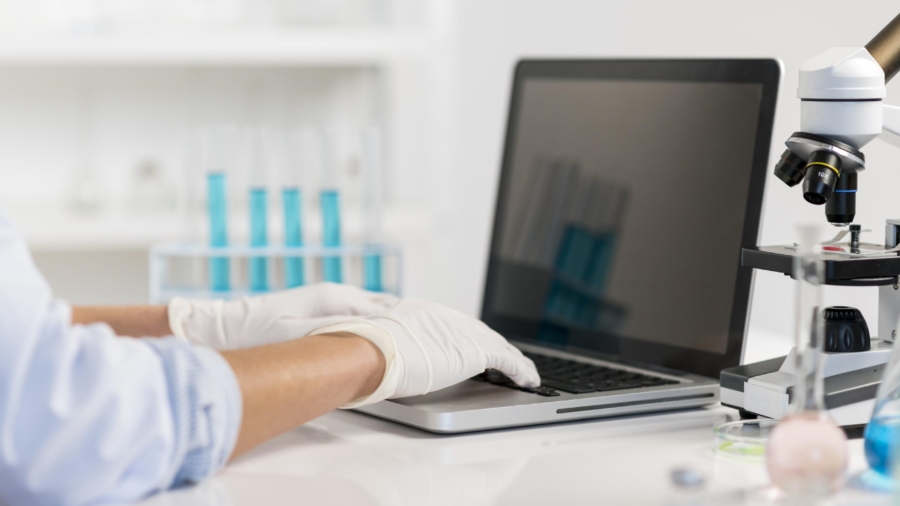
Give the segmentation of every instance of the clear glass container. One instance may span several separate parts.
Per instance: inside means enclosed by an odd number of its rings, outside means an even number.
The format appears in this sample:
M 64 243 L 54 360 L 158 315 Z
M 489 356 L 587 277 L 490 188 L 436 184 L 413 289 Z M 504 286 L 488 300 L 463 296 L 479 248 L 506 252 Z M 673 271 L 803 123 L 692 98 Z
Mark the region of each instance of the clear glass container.
M 772 482 L 779 488 L 789 493 L 810 497 L 826 495 L 842 487 L 848 459 L 847 441 L 844 433 L 829 416 L 824 405 L 824 379 L 822 374 L 824 334 L 822 283 L 824 276 L 824 265 L 822 260 L 820 230 L 818 226 L 800 226 L 799 231 L 800 241 L 793 268 L 796 290 L 796 361 L 794 365 L 795 377 L 790 414 L 772 430 L 766 452 L 767 469 Z
M 894 477 L 898 475 L 897 463 L 898 455 L 897 450 L 900 445 L 900 352 L 900 346 L 896 342 L 877 393 L 875 407 L 872 418 L 866 428 L 864 436 L 865 442 L 865 454 L 870 467 L 885 477 Z
M 152 303 L 164 304 L 176 296 L 195 298 L 216 298 L 231 299 L 260 293 L 252 284 L 251 272 L 253 263 L 260 258 L 265 258 L 273 273 L 268 290 L 273 291 L 291 288 L 285 284 L 285 268 L 295 259 L 303 259 L 302 264 L 305 268 L 304 278 L 309 283 L 325 281 L 323 262 L 337 257 L 345 267 L 344 283 L 365 288 L 365 259 L 373 255 L 379 256 L 382 260 L 383 291 L 399 296 L 402 283 L 402 260 L 400 248 L 384 244 L 344 245 L 339 247 L 307 246 L 296 247 L 277 245 L 258 247 L 247 245 L 211 246 L 195 243 L 168 243 L 154 246 L 150 253 L 150 298 Z M 186 275 L 189 265 L 205 264 L 206 269 L 199 269 L 211 277 L 217 276 L 216 270 L 209 268 L 223 261 L 232 266 L 233 275 L 227 289 L 222 289 L 201 276 Z
M 743 420 L 731 422 L 720 425 L 715 428 L 715 447 L 716 453 L 745 460 L 760 461 L 764 459 L 770 434 L 779 421 L 765 418 L 751 420 Z

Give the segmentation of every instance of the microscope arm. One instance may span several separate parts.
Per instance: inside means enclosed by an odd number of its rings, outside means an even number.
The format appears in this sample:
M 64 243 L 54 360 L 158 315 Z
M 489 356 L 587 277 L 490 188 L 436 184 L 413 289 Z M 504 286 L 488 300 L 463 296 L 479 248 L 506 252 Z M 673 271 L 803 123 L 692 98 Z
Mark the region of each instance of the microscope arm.
M 900 15 L 898 15 L 879 32 L 865 47 L 866 49 L 883 70 L 885 75 L 885 83 L 889 82 L 900 70 Z
M 883 69 L 885 76 L 885 83 L 889 82 L 900 70 L 900 15 L 898 15 L 875 36 L 865 47 L 875 60 Z M 883 120 L 882 133 L 878 138 L 900 148 L 900 106 L 883 105 Z

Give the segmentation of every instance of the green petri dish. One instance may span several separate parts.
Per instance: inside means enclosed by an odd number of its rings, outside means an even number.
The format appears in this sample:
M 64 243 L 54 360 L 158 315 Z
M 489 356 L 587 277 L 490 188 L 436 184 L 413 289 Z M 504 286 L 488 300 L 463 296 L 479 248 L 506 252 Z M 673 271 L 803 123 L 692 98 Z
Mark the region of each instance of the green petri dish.
M 715 452 L 719 454 L 751 460 L 762 460 L 765 456 L 766 448 L 771 432 L 777 424 L 778 420 L 766 419 L 759 419 L 755 420 L 744 420 L 726 423 L 718 426 L 714 429 L 715 439 Z

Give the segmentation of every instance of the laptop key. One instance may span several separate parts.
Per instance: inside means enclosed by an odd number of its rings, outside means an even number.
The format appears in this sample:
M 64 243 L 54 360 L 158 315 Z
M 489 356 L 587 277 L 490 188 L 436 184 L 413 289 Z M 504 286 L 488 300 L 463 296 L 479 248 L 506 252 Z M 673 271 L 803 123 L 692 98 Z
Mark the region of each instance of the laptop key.
M 559 396 L 560 394 L 551 387 L 543 385 L 533 388 L 519 386 L 501 372 L 493 369 L 490 369 L 481 374 L 471 378 L 473 380 L 490 383 L 495 385 L 522 391 L 548 397 Z
M 542 381 L 542 385 L 567 392 L 575 394 L 593 392 L 595 389 L 586 385 L 578 385 L 552 380 L 545 380 Z
M 519 387 L 518 389 L 525 392 L 534 393 L 539 395 L 548 397 L 559 396 L 560 394 L 559 392 L 551 388 L 543 386 L 533 388 Z

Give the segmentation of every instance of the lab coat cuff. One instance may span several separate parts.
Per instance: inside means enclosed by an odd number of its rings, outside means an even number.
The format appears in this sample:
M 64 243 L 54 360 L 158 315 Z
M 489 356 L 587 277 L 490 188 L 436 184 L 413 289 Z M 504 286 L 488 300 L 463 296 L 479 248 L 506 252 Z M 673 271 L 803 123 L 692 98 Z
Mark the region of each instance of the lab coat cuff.
M 154 339 L 142 339 L 161 357 L 167 383 L 175 436 L 175 447 L 173 455 L 173 474 L 167 486 L 199 482 L 224 467 L 235 447 L 242 416 L 242 398 L 236 377 L 223 357 L 211 349 L 199 346 L 192 346 L 175 337 Z
M 220 353 L 209 348 L 194 346 L 199 360 L 210 374 L 214 385 L 218 387 L 219 396 L 223 403 L 225 417 L 223 434 L 219 450 L 214 457 L 216 462 L 216 469 L 224 468 L 235 449 L 242 421 L 243 409 L 243 401 L 239 383 L 232 368 Z
M 385 358 L 385 372 L 379 385 L 374 392 L 368 395 L 354 400 L 340 407 L 340 409 L 352 409 L 384 400 L 392 396 L 396 390 L 399 376 L 396 361 L 396 344 L 392 335 L 388 330 L 377 324 L 367 320 L 358 319 L 325 326 L 308 333 L 309 336 L 338 333 L 349 333 L 366 339 L 374 344 L 383 354 Z

